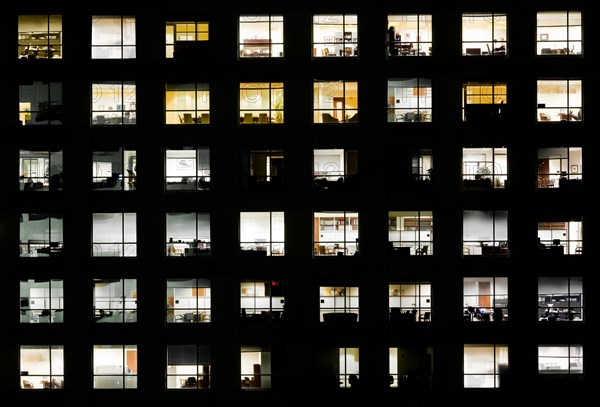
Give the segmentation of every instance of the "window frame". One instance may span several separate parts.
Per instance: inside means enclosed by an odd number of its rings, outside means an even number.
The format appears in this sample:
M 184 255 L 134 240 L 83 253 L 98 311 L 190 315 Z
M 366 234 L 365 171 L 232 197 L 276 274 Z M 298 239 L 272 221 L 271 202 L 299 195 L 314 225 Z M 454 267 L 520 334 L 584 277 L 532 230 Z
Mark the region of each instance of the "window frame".
M 240 313 L 242 321 L 253 322 L 278 322 L 284 319 L 285 298 L 284 291 L 285 287 L 283 281 L 275 280 L 242 280 L 240 283 Z M 273 295 L 272 287 L 281 286 L 281 295 Z M 264 284 L 264 295 L 259 295 L 261 290 L 257 288 Z M 268 301 L 265 305 L 264 300 Z
M 20 345 L 19 351 L 20 385 L 20 389 L 25 390 L 50 390 L 63 389 L 64 385 L 64 345 L 45 345 L 37 344 L 35 345 Z M 30 351 L 37 353 L 39 356 L 35 358 L 35 362 L 24 357 L 24 353 Z M 32 363 L 41 363 L 47 361 L 47 368 L 41 367 L 42 371 L 32 370 L 37 367 Z M 39 383 L 41 387 L 37 386 Z
M 133 126 L 137 124 L 137 90 L 136 81 L 94 81 L 91 85 L 91 89 L 90 112 L 91 112 L 90 123 L 90 127 L 123 126 Z M 113 99 L 113 104 L 107 106 L 101 103 L 103 92 L 110 92 L 109 99 Z M 95 109 L 96 104 L 98 108 Z
M 359 255 L 359 239 L 360 235 L 359 224 L 359 211 L 313 211 L 313 257 L 327 257 L 336 256 Z M 338 232 L 341 225 L 342 237 L 335 238 L 337 234 L 332 235 L 334 239 L 321 240 L 322 232 L 327 231 Z M 331 223 L 323 223 L 320 218 L 332 218 Z M 324 229 L 323 226 L 332 226 Z M 314 240 L 317 236 L 319 240 Z M 352 233 L 355 229 L 356 233 Z
M 359 286 L 319 286 L 319 322 L 324 323 L 329 323 L 338 321 L 351 322 L 355 323 L 359 321 Z
M 462 148 L 462 186 L 463 190 L 489 189 L 505 189 L 508 181 L 508 149 L 505 147 L 477 147 L 471 146 Z M 483 156 L 484 160 L 470 161 L 465 158 L 476 155 Z M 500 163 L 502 161 L 505 168 L 503 169 Z M 504 155 L 504 160 L 498 159 Z
M 136 59 L 137 27 L 136 15 L 92 15 L 91 20 L 91 59 Z M 102 20 L 112 20 L 119 25 L 118 34 L 115 26 L 111 27 L 111 36 L 118 35 L 119 37 L 116 44 L 104 43 L 95 43 L 101 38 L 95 38 L 95 24 Z M 96 51 L 104 48 L 109 49 L 111 54 L 117 48 L 119 56 L 98 57 L 94 55 Z M 134 26 L 126 29 L 126 24 Z M 124 37 L 133 35 L 133 39 Z
M 461 39 L 462 55 L 471 57 L 474 56 L 504 56 L 508 55 L 508 16 L 506 13 L 486 12 L 467 12 L 462 14 L 461 21 Z M 468 29 L 465 25 L 470 18 L 472 23 L 477 19 L 489 23 L 490 27 L 488 28 L 491 33 L 490 38 L 485 39 L 465 40 Z M 496 23 L 504 21 L 504 33 L 506 37 L 501 37 L 497 39 L 496 31 L 502 31 L 502 28 L 495 29 Z M 483 45 L 487 47 L 487 51 L 483 50 Z M 473 48 L 478 45 L 481 48 Z M 479 50 L 478 52 L 474 50 Z
M 18 38 L 17 43 L 18 59 L 62 59 L 63 46 L 62 14 L 19 14 L 17 24 L 17 34 Z M 43 38 L 35 39 L 35 44 L 24 45 L 23 41 L 34 41 L 32 36 L 36 31 L 20 31 L 21 20 L 26 18 L 32 18 L 43 19 L 47 21 L 45 30 L 37 32 L 40 36 L 45 34 L 47 43 L 41 44 L 36 42 L 44 40 Z M 44 47 L 47 55 L 44 57 L 40 55 L 40 51 L 44 51 Z M 59 22 L 58 31 L 54 29 L 57 22 Z M 54 33 L 59 38 L 52 38 Z M 33 46 L 36 49 L 29 49 Z M 58 40 L 57 43 L 52 40 Z M 23 24 L 27 23 L 24 20 Z
M 510 358 L 508 345 L 504 344 L 472 344 L 464 344 L 463 351 L 463 388 L 499 388 L 501 385 L 501 381 L 508 373 Z M 468 352 L 466 351 L 471 348 L 491 348 L 489 349 L 484 349 L 488 351 L 491 349 L 492 355 L 491 362 L 494 368 L 490 370 L 488 366 L 481 371 L 478 371 L 471 367 L 468 367 L 467 356 Z M 488 376 L 486 377 L 492 376 L 493 383 L 481 386 L 467 385 L 467 378 L 474 376 Z M 488 361 L 484 362 L 486 365 L 490 363 L 489 359 Z
M 387 17 L 387 27 L 386 56 L 392 58 L 399 56 L 432 56 L 433 52 L 433 19 L 432 14 L 414 13 L 406 13 L 402 14 L 389 14 Z M 416 33 L 413 29 L 411 34 L 416 34 L 416 41 L 403 41 L 402 36 L 399 32 L 403 29 L 405 34 L 408 29 L 401 26 L 404 23 L 409 26 L 411 22 L 416 22 Z M 407 48 L 402 44 L 407 42 L 410 44 Z M 425 29 L 419 28 L 424 25 L 429 27 Z M 421 40 L 425 36 L 429 41 Z M 416 43 L 416 48 L 412 45 Z
M 509 256 L 508 227 L 508 210 L 463 210 L 463 223 L 462 230 L 463 256 Z M 492 235 L 491 239 L 472 239 L 474 240 L 465 239 L 465 213 L 478 213 L 479 215 L 486 214 L 491 215 L 487 220 L 491 221 Z M 497 232 L 497 227 L 502 220 L 503 219 L 497 220 L 503 213 L 506 220 L 506 230 Z M 506 239 L 502 239 L 502 236 L 497 236 L 501 233 L 506 236 Z M 474 242 L 480 243 L 479 245 L 469 244 Z M 476 248 L 479 248 L 480 253 L 476 253 Z
M 284 44 L 284 18 L 282 14 L 265 14 L 249 15 L 240 15 L 238 21 L 238 34 L 237 38 L 238 44 L 238 60 L 262 58 L 283 58 L 285 49 Z M 254 38 L 247 42 L 248 38 L 242 39 L 245 32 L 243 28 L 247 25 L 249 27 L 253 24 L 266 24 L 268 25 L 267 32 L 265 33 L 260 30 L 258 35 L 267 34 L 268 38 L 256 38 L 257 34 L 254 34 Z M 280 26 L 280 38 L 274 38 L 274 33 L 278 33 L 274 25 Z M 259 51 L 252 51 L 248 53 L 244 52 L 246 47 L 253 49 L 259 46 Z M 266 18 L 266 21 L 261 21 Z M 265 44 L 265 39 L 268 41 Z
M 19 233 L 20 241 L 19 247 L 20 257 L 39 257 L 62 256 L 64 249 L 64 240 L 63 236 L 64 232 L 63 215 L 58 213 L 23 212 L 20 217 Z M 46 219 L 48 223 L 47 229 L 42 232 L 42 239 L 30 238 L 37 235 L 32 232 L 28 234 L 24 233 L 24 215 L 28 215 L 28 222 L 32 222 L 31 218 L 33 214 L 34 221 L 38 221 Z M 26 244 L 23 240 L 27 240 Z
M 585 309 L 583 288 L 584 282 L 582 276 L 540 276 L 538 279 L 538 322 L 543 323 L 549 322 L 568 323 L 581 323 L 585 321 L 584 314 Z M 548 284 L 552 281 L 556 285 L 562 283 L 561 287 L 554 291 L 543 292 L 542 283 Z M 566 307 L 554 307 L 556 303 L 566 303 Z M 560 316 L 560 312 L 568 314 L 566 318 Z M 579 319 L 575 319 L 576 314 L 580 314 Z M 552 314 L 557 314 L 551 319 Z M 566 281 L 566 287 L 563 286 Z M 552 311 L 553 307 L 556 311 Z
M 101 279 L 95 278 L 93 281 L 93 317 L 94 323 L 137 323 L 137 279 Z M 98 295 L 100 291 L 107 291 L 103 296 Z M 102 287 L 108 287 L 106 290 Z
M 166 348 L 166 389 L 206 390 L 211 388 L 212 361 L 212 347 L 209 345 L 169 344 Z
M 583 81 L 581 78 L 570 77 L 566 78 L 551 78 L 537 79 L 536 85 L 536 96 L 537 100 L 536 119 L 538 123 L 554 123 L 559 122 L 576 123 L 580 123 L 584 121 L 583 92 Z M 558 102 L 556 106 L 552 105 L 547 107 L 547 103 L 541 103 L 540 96 L 547 98 L 561 98 L 566 100 L 566 104 Z M 544 93 L 539 91 L 542 87 L 555 88 L 566 88 L 566 91 Z M 579 109 L 577 113 L 574 113 L 573 109 Z M 557 121 L 552 117 L 558 117 Z M 575 91 L 571 91 L 572 86 Z M 579 88 L 579 93 L 575 90 Z
M 340 14 L 314 14 L 312 18 L 311 29 L 312 37 L 313 59 L 327 57 L 358 58 L 358 36 L 359 28 L 358 14 L 348 13 Z M 319 26 L 341 26 L 342 37 L 336 37 L 336 33 L 341 32 L 334 29 L 327 30 L 334 33 L 334 35 L 322 35 L 322 41 L 319 35 L 316 34 Z M 335 47 L 333 52 L 328 48 L 331 46 Z M 353 20 L 354 18 L 355 22 L 350 21 L 346 22 L 347 19 Z M 353 27 L 357 31 L 352 31 Z M 339 19 L 341 16 L 341 24 Z
M 130 390 L 137 389 L 138 363 L 138 350 L 137 345 L 122 345 L 113 344 L 109 345 L 93 345 L 92 349 L 93 371 L 92 369 L 93 385 L 93 389 L 123 389 Z M 121 365 L 103 365 L 99 364 L 102 355 L 105 351 L 113 351 L 121 353 Z M 134 358 L 128 357 L 133 351 Z M 135 362 L 130 367 L 127 362 Z
M 463 308 L 463 318 L 465 322 L 504 322 L 509 320 L 509 302 L 508 277 L 486 277 L 481 276 L 477 277 L 463 277 L 463 303 L 465 304 Z M 479 294 L 479 283 L 490 283 L 491 292 L 488 294 Z M 477 287 L 477 294 L 467 294 L 470 283 L 474 283 Z M 486 302 L 486 297 L 489 302 L 488 306 L 478 304 L 480 300 Z M 504 285 L 506 291 L 504 293 L 498 288 Z
M 239 219 L 239 231 L 240 255 L 245 256 L 257 257 L 270 256 L 276 257 L 285 255 L 285 211 L 241 211 Z M 268 216 L 268 232 L 257 230 L 257 224 L 261 224 L 264 229 L 263 225 L 266 216 Z
M 388 298 L 389 316 L 389 322 L 431 322 L 433 319 L 433 298 L 432 283 L 429 281 L 403 281 L 396 283 L 389 283 L 388 288 L 389 300 Z M 408 288 L 413 287 L 414 291 L 412 295 L 401 295 L 404 290 L 403 286 Z M 415 300 L 408 306 L 404 305 L 407 303 L 402 299 Z
M 20 279 L 20 323 L 64 323 L 64 283 L 63 279 Z M 42 290 L 41 294 L 33 295 L 32 291 L 39 293 Z M 41 300 L 41 306 L 35 302 Z
M 431 78 L 396 78 L 387 80 L 387 88 L 388 92 L 387 99 L 387 123 L 399 123 L 416 122 L 421 123 L 432 122 L 433 106 L 432 92 L 433 88 Z M 416 100 L 416 107 L 412 106 L 408 107 L 396 107 L 404 105 L 404 103 L 412 105 L 411 100 Z M 407 89 L 412 88 L 412 97 Z M 408 86 L 412 84 L 417 86 Z M 398 91 L 400 95 L 396 95 Z
M 211 169 L 210 148 L 205 146 L 197 147 L 184 146 L 177 148 L 166 148 L 165 153 L 165 191 L 170 192 L 195 191 L 207 191 L 211 189 Z M 171 171 L 181 171 L 182 173 L 178 175 L 171 175 Z M 190 151 L 194 152 L 192 157 Z M 174 156 L 169 157 L 170 153 Z M 170 160 L 176 160 L 171 163 Z
M 94 257 L 137 257 L 137 212 L 94 212 L 92 215 L 92 233 L 91 256 Z M 96 219 L 106 218 L 107 215 L 112 215 L 113 220 L 115 215 L 119 215 L 120 219 L 116 222 L 120 223 L 120 230 L 116 233 L 120 235 L 115 238 L 119 240 L 110 241 L 100 240 L 96 240 L 97 233 L 100 223 L 96 224 Z M 102 255 L 104 246 L 111 251 L 112 255 Z M 133 236 L 134 240 L 129 239 L 128 236 Z M 116 236 L 113 230 L 111 235 Z
M 209 256 L 211 253 L 211 213 L 207 211 L 205 212 L 194 212 L 170 211 L 166 213 L 165 225 L 166 223 L 166 248 L 165 255 L 168 257 L 186 257 Z M 170 216 L 184 215 L 194 218 L 193 223 L 193 236 L 188 235 L 191 232 L 187 229 L 181 233 L 187 235 L 179 240 L 169 229 L 169 215 Z M 191 222 L 189 218 L 188 222 L 182 222 L 182 226 L 189 226 Z M 208 224 L 207 230 L 201 226 Z
M 166 283 L 166 315 L 165 319 L 167 324 L 174 323 L 210 323 L 212 320 L 212 299 L 211 280 L 208 278 L 167 278 Z M 176 296 L 176 289 L 184 290 L 191 289 L 189 296 L 180 295 Z M 187 305 L 182 303 L 180 303 L 185 301 Z
M 581 11 L 570 10 L 560 11 L 548 10 L 546 11 L 538 11 L 536 17 L 536 55 L 545 57 L 558 55 L 579 56 L 583 56 L 583 30 L 582 15 Z M 540 25 L 541 18 L 545 15 L 549 17 L 552 13 L 556 17 L 561 17 L 566 18 L 566 24 L 562 25 Z M 552 30 L 552 27 L 557 28 L 565 28 L 566 38 L 551 39 L 549 32 L 541 32 L 543 29 Z M 553 48 L 543 47 L 548 44 L 564 43 L 567 47 L 559 48 Z M 571 34 L 576 34 L 573 32 L 578 26 L 579 32 L 579 39 L 571 39 Z M 571 15 L 578 15 L 574 18 L 579 18 L 579 24 L 575 23 L 571 24 Z M 576 46 L 579 50 L 574 50 Z
M 358 123 L 358 89 L 359 83 L 355 80 L 314 80 L 313 87 L 313 123 L 331 125 L 338 124 Z M 350 104 L 352 98 L 353 92 L 349 87 L 355 87 L 356 89 L 354 96 L 356 100 L 355 107 Z M 328 103 L 331 102 L 332 108 L 321 107 L 323 103 Z

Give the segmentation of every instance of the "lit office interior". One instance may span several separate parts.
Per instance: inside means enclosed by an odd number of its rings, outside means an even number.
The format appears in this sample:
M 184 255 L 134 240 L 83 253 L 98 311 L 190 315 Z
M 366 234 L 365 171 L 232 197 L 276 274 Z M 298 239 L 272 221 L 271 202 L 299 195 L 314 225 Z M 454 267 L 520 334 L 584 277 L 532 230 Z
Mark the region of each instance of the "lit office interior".
M 588 2 L 577 0 L 568 8 L 509 5 L 499 13 L 457 10 L 450 17 L 434 7 L 432 15 L 381 6 L 376 17 L 344 6 L 335 14 L 323 14 L 294 10 L 248 15 L 199 5 L 167 15 L 116 9 L 114 14 L 72 19 L 73 14 L 27 14 L 29 7 L 5 29 L 17 43 L 18 57 L 5 56 L 4 64 L 16 71 L 3 121 L 12 125 L 3 173 L 12 174 L 0 219 L 0 257 L 18 260 L 10 287 L 19 287 L 19 317 L 16 313 L 16 292 L 4 300 L 19 331 L 3 340 L 4 389 L 19 391 L 25 404 L 47 398 L 50 389 L 112 398 L 97 389 L 123 390 L 141 402 L 160 394 L 176 403 L 178 396 L 277 406 L 297 397 L 303 402 L 321 400 L 315 389 L 356 389 L 388 400 L 419 401 L 428 406 L 458 392 L 468 402 L 487 403 L 516 389 L 555 388 L 566 393 L 595 381 L 589 348 L 583 356 L 596 306 L 583 303 L 584 283 L 592 271 L 585 265 L 595 246 L 593 234 L 586 233 L 587 257 L 583 257 L 583 216 L 593 230 L 593 182 L 596 168 L 586 161 L 586 184 L 583 180 L 583 150 L 593 137 L 583 119 L 583 105 L 592 113 L 596 104 L 583 54 L 594 55 L 589 12 L 584 31 L 582 10 Z M 326 397 L 343 405 L 359 392 L 342 390 Z M 531 257 L 539 264 L 525 277 L 514 274 Z M 220 65 L 233 67 L 233 76 L 224 77 Z M 163 270 L 146 277 L 148 265 Z M 375 344 L 369 341 L 374 332 L 382 332 Z M 433 211 L 438 224 L 434 246 Z M 359 373 L 359 347 L 365 361 Z M 528 140 L 517 136 L 523 127 Z M 433 149 L 437 167 L 433 178 Z

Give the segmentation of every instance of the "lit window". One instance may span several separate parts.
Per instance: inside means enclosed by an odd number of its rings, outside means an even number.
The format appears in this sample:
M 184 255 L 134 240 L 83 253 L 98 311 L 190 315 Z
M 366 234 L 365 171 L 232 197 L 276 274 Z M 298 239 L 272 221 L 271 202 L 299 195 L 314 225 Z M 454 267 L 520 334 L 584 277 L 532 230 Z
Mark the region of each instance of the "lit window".
M 538 320 L 546 322 L 582 322 L 584 318 L 583 283 L 582 277 L 538 277 Z
M 470 123 L 481 123 L 486 124 L 502 122 L 506 121 L 507 86 L 505 82 L 467 82 L 463 84 L 463 121 Z
M 209 279 L 203 278 L 193 279 L 167 279 L 167 295 L 166 317 L 167 323 L 206 323 L 211 322 L 211 283 Z
M 92 59 L 130 59 L 136 57 L 136 20 L 134 16 L 114 16 L 92 16 Z
M 388 56 L 432 56 L 432 15 L 428 14 L 403 14 L 401 15 L 388 15 L 388 27 L 387 50 Z
M 390 211 L 388 214 L 388 244 L 389 254 L 393 256 L 425 255 L 429 255 L 433 254 L 433 211 Z
M 282 189 L 284 182 L 284 149 L 252 149 L 242 149 L 243 162 L 242 173 L 242 184 L 244 188 L 259 190 L 269 190 Z
M 138 364 L 137 345 L 93 345 L 93 389 L 137 389 Z
M 92 126 L 119 125 L 136 125 L 136 86 L 134 82 L 120 81 L 114 82 L 98 82 L 92 84 Z
M 582 81 L 574 79 L 567 79 L 563 80 L 537 80 L 537 118 L 538 122 L 578 122 L 583 120 L 583 112 Z
M 243 281 L 240 283 L 241 317 L 242 321 L 257 322 L 279 321 L 283 319 L 284 315 L 284 284 L 280 281 L 272 281 Z
M 20 323 L 60 323 L 64 322 L 63 311 L 64 313 L 64 304 L 63 279 L 25 279 L 20 281 Z
M 209 39 L 209 22 L 181 21 L 183 22 L 166 22 L 166 36 L 165 40 L 166 48 L 166 58 L 190 58 L 201 57 L 208 52 L 206 45 Z
M 166 84 L 166 113 L 165 122 L 167 125 L 174 124 L 210 124 L 210 92 L 208 83 L 188 83 L 174 84 Z
M 63 150 L 51 151 L 40 151 L 20 150 L 19 159 L 19 183 L 21 191 L 34 191 L 63 190 Z
M 319 295 L 320 303 L 319 307 L 320 313 L 320 322 L 357 322 L 359 319 L 359 287 L 353 286 L 321 286 L 319 289 Z
M 546 11 L 537 13 L 537 55 L 582 55 L 582 14 L 578 11 Z
M 358 180 L 358 154 L 357 150 L 349 149 L 337 149 L 315 149 L 313 153 L 314 164 L 313 168 L 314 186 L 321 189 L 340 189 L 356 187 Z
M 314 240 L 313 244 L 315 256 L 333 256 L 358 255 L 359 251 L 359 231 L 358 212 L 339 211 L 314 212 Z
M 110 151 L 94 151 L 92 154 L 93 165 L 92 180 L 92 188 L 97 191 L 99 190 L 118 191 L 130 191 L 136 189 L 136 150 L 129 150 L 119 149 Z
M 315 81 L 313 90 L 313 123 L 320 123 L 335 124 L 342 123 L 354 123 L 358 122 L 358 83 L 354 81 L 345 81 Z
M 22 345 L 20 348 L 20 371 L 21 389 L 62 389 L 64 386 L 64 350 L 62 345 Z
M 583 172 L 582 163 L 582 147 L 552 147 L 548 148 L 538 148 L 537 176 L 537 188 L 541 189 L 552 188 L 563 188 L 567 189 L 580 188 L 582 185 L 582 176 Z
M 508 171 L 507 149 L 503 147 L 497 148 L 479 148 L 472 147 L 468 148 L 463 148 L 462 162 L 463 166 L 462 174 L 463 182 L 463 188 L 471 190 L 478 189 L 504 189 L 506 186 Z
M 240 354 L 241 370 L 241 389 L 268 389 L 272 387 L 271 360 L 271 349 L 267 346 L 242 346 Z
M 411 78 L 409 79 L 404 79 L 388 80 L 388 122 L 432 122 L 432 90 L 431 79 L 417 78 Z
M 62 88 L 62 82 L 56 82 L 34 81 L 34 82 L 19 85 L 19 121 L 21 125 L 55 125 L 63 123 Z
M 462 17 L 462 55 L 507 55 L 507 18 L 506 14 L 490 13 L 465 13 Z
M 313 15 L 313 56 L 318 58 L 323 57 L 358 57 L 358 30 L 357 15 L 353 14 L 343 14 L 325 15 Z
M 210 212 L 168 212 L 166 215 L 166 255 L 179 257 L 209 255 L 211 248 Z
M 497 255 L 504 256 L 508 255 L 508 212 L 503 210 L 487 211 L 465 210 L 463 213 L 463 255 Z
M 242 256 L 283 256 L 285 253 L 285 229 L 284 212 L 240 212 L 240 248 Z
M 508 321 L 508 278 L 504 277 L 465 277 L 463 280 L 463 303 L 464 301 L 463 314 L 464 320 L 470 322 L 487 322 L 491 321 L 495 322 Z
M 62 58 L 62 15 L 18 15 L 18 58 L 23 59 L 58 59 Z
M 211 381 L 211 347 L 207 345 L 167 345 L 167 389 L 209 389 Z
M 419 345 L 408 345 L 410 346 L 392 347 L 389 348 L 389 383 L 391 388 L 415 389 L 415 387 L 420 388 L 431 388 L 432 382 L 433 358 L 433 350 L 431 347 Z
M 92 236 L 92 257 L 137 257 L 137 248 L 136 213 L 93 213 Z
M 284 56 L 283 37 L 283 16 L 279 15 L 244 15 L 239 17 L 239 52 L 240 58 L 249 58 L 272 57 L 280 58 Z
M 99 323 L 133 323 L 137 322 L 137 285 L 135 279 L 94 279 L 93 302 L 94 317 L 94 322 Z
M 63 252 L 63 219 L 62 214 L 38 213 L 22 213 L 20 217 L 20 257 L 37 257 L 62 256 Z
M 537 231 L 539 254 L 554 255 L 580 255 L 583 251 L 583 241 L 582 220 L 581 216 L 575 216 L 571 217 L 565 216 L 556 216 L 556 217 L 539 221 L 537 225 Z
M 189 191 L 206 190 L 210 189 L 210 152 L 209 148 L 196 148 L 187 147 L 180 149 L 170 149 L 166 150 L 166 191 Z
M 240 124 L 280 124 L 284 123 L 284 86 L 282 82 L 262 82 L 258 83 L 240 83 L 239 104 Z
M 432 303 L 431 282 L 407 282 L 405 283 L 399 283 L 389 284 L 389 313 L 390 322 L 430 322 L 432 319 Z
M 539 380 L 547 383 L 551 385 L 556 384 L 560 381 L 566 384 L 583 383 L 583 367 L 584 363 L 583 356 L 583 345 L 540 345 L 538 348 L 538 366 Z
M 496 388 L 505 387 L 508 382 L 508 346 L 493 344 L 489 345 L 483 344 L 466 344 L 464 347 L 464 388 Z

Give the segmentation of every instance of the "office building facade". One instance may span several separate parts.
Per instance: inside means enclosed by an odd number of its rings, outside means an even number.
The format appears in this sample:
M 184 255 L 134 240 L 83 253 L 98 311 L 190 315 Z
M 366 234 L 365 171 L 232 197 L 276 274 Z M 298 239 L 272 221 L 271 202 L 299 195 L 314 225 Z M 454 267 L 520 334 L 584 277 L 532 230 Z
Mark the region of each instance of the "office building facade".
M 585 1 L 491 4 L 463 1 L 451 10 L 434 2 L 373 6 L 359 1 L 298 5 L 269 1 L 246 6 L 186 3 L 153 6 L 140 2 L 71 7 L 64 4 L 21 4 L 6 18 L 0 32 L 7 95 L 2 102 L 5 185 L 0 222 L 0 246 L 4 275 L 1 388 L 27 403 L 89 399 L 97 403 L 204 402 L 216 405 L 287 405 L 293 402 L 355 404 L 358 394 L 373 395 L 386 403 L 403 401 L 434 406 L 445 400 L 505 402 L 521 391 L 559 388 L 574 395 L 591 387 L 597 377 L 592 329 L 597 313 L 593 295 L 594 185 L 597 169 L 591 154 L 596 90 L 592 7 Z

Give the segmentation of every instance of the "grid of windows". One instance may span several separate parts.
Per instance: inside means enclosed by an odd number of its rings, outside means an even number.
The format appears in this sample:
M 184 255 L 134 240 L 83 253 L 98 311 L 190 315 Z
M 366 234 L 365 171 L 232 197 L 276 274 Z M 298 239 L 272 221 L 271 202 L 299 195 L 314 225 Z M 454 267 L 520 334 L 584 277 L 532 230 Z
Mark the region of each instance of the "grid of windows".
M 2 346 L 2 360 L 14 360 L 4 375 L 20 389 L 138 389 L 138 349 L 140 353 L 140 390 L 163 379 L 165 389 L 209 390 L 219 396 L 241 384 L 240 400 L 270 398 L 252 390 L 284 389 L 293 380 L 312 388 L 369 389 L 361 383 L 400 389 L 501 388 L 509 387 L 509 363 L 538 382 L 580 387 L 584 381 L 584 314 L 595 315 L 596 304 L 584 304 L 584 283 L 591 271 L 582 262 L 584 240 L 589 254 L 595 246 L 591 193 L 597 169 L 588 164 L 590 131 L 583 119 L 583 106 L 595 112 L 589 76 L 583 68 L 584 13 L 579 10 L 525 10 L 509 5 L 503 13 L 461 11 L 449 16 L 437 13 L 388 14 L 387 6 L 373 22 L 365 12 L 330 14 L 308 12 L 290 22 L 293 13 L 226 14 L 205 10 L 153 18 L 116 7 L 114 16 L 88 13 L 87 22 L 66 21 L 63 43 L 63 15 L 18 15 L 18 57 L 1 57 L 18 68 L 10 102 L 0 112 L 15 137 L 7 138 L 7 196 L 0 215 L 0 254 L 19 263 L 8 276 L 12 293 L 2 302 L 11 321 L 19 323 L 18 346 Z M 524 327 L 523 345 L 498 334 L 500 327 Z M 510 268 L 529 256 L 538 264 L 525 276 L 513 275 Z M 88 27 L 88 41 L 74 40 L 73 27 Z M 454 30 L 441 44 L 434 44 L 433 31 Z M 537 347 L 524 363 L 511 358 Z M 366 340 L 375 332 L 383 332 L 376 345 Z M 516 22 L 528 22 L 529 39 L 523 32 Z M 73 368 L 81 355 L 89 356 L 82 367 Z M 359 349 L 368 362 L 359 371 Z M 594 42 L 586 42 L 586 55 L 593 55 Z M 69 340 L 85 329 L 79 345 Z M 437 171 L 433 178 L 433 149 Z

